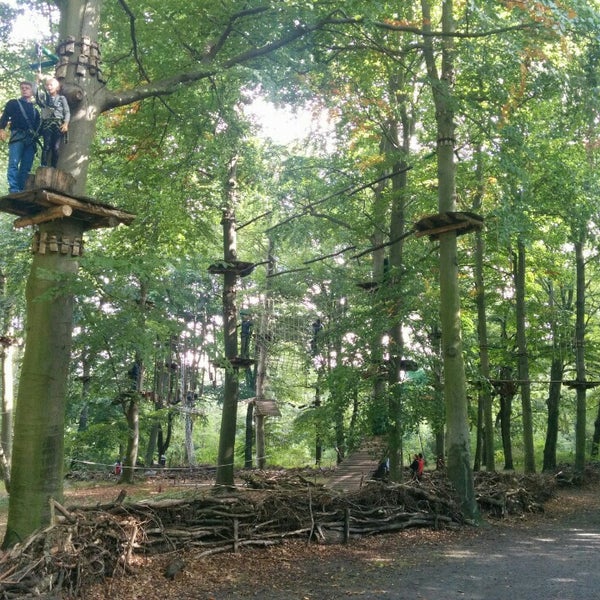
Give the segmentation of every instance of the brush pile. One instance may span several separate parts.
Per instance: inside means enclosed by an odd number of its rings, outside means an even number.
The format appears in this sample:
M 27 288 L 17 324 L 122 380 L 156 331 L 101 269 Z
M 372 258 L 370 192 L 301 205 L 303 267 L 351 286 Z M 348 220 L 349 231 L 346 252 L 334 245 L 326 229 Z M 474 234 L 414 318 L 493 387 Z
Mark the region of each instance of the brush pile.
M 421 482 L 393 483 L 370 481 L 358 492 L 344 495 L 331 491 L 307 472 L 282 470 L 274 472 L 250 471 L 238 475 L 246 484 L 234 490 L 191 492 L 184 497 L 126 503 L 124 490 L 115 501 L 94 507 L 54 505 L 55 516 L 53 525 L 32 535 L 27 540 L 0 556 L 0 600 L 77 597 L 86 586 L 116 574 L 126 574 L 132 570 L 136 556 L 195 548 L 207 556 L 221 552 L 236 552 L 245 547 L 264 547 L 281 543 L 288 538 L 300 538 L 319 543 L 351 543 L 353 538 L 420 527 L 433 528 L 457 528 L 465 523 L 452 487 L 442 472 L 427 473 Z M 542 510 L 556 485 L 552 477 L 539 475 L 523 476 L 483 473 L 476 476 L 476 492 L 481 511 L 497 517 Z

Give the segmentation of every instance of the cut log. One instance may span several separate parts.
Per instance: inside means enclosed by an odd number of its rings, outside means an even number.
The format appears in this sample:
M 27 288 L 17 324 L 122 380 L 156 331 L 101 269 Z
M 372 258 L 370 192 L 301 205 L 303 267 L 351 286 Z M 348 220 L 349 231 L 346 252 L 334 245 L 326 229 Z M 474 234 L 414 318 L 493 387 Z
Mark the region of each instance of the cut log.
M 14 221 L 13 225 L 16 229 L 37 224 L 71 216 L 73 212 L 73 207 L 66 205 L 61 205 L 50 208 L 35 215 L 26 217 L 22 217 Z

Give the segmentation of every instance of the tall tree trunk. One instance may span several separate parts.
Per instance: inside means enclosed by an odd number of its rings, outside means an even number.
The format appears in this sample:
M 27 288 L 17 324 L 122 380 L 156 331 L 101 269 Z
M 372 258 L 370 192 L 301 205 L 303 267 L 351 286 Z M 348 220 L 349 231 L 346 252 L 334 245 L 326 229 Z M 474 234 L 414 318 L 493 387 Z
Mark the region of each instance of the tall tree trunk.
M 27 285 L 27 312 L 26 341 L 15 414 L 11 490 L 6 532 L 3 543 L 4 548 L 14 545 L 40 526 L 47 525 L 50 519 L 49 498 L 62 499 L 63 489 L 64 414 L 70 358 L 73 305 L 72 286 L 63 285 L 57 294 L 57 282 L 74 277 L 77 271 L 77 260 L 61 253 L 34 254 Z M 78 59 L 82 46 L 76 44 L 76 54 L 71 56 L 64 77 L 63 88 L 71 106 L 70 143 L 59 156 L 58 167 L 76 177 L 72 193 L 84 195 L 86 186 L 87 171 L 97 118 L 105 106 L 104 84 L 96 77 L 81 77 L 77 75 Z M 79 42 L 85 36 L 96 42 L 103 0 L 90 0 L 86 2 L 73 1 L 57 3 L 61 11 L 60 39 L 65 40 L 69 35 Z M 58 236 L 63 239 L 82 239 L 83 223 L 74 219 L 65 219 L 39 225 L 39 233 Z
M 154 458 L 156 453 L 158 441 L 159 434 L 161 427 L 161 423 L 157 419 L 153 419 L 144 455 L 144 462 L 145 466 L 150 467 L 154 464 Z
M 504 470 L 514 470 L 514 465 L 512 451 L 511 424 L 512 414 L 512 401 L 514 397 L 512 394 L 500 394 L 500 421 L 504 458 Z
M 347 453 L 347 446 L 344 415 L 345 417 L 346 405 L 345 398 L 339 397 L 333 401 L 334 414 L 333 417 L 333 424 L 334 428 L 336 449 L 338 458 L 343 460 Z M 334 344 L 334 355 L 339 357 L 343 356 L 343 348 L 342 337 L 336 333 Z M 330 402 L 333 400 L 330 396 Z
M 158 434 L 157 445 L 159 458 L 158 459 L 159 464 L 164 467 L 166 463 L 166 454 L 171 442 L 173 430 L 173 423 L 174 413 L 172 409 L 169 409 L 167 417 L 167 432 L 165 436 L 162 426 L 159 429 Z
M 512 368 L 508 366 L 503 366 L 500 370 L 500 380 L 497 386 L 497 391 L 500 398 L 500 409 L 499 416 L 504 457 L 504 470 L 513 470 L 514 466 L 512 450 L 512 439 L 511 435 L 512 417 L 512 402 L 519 386 L 514 381 Z
M 527 343 L 526 326 L 525 288 L 526 254 L 524 244 L 520 238 L 517 244 L 517 255 L 514 267 L 515 273 L 516 323 L 516 329 L 518 364 L 518 377 L 520 381 L 522 411 L 524 458 L 524 473 L 536 473 L 533 434 L 533 416 L 531 402 L 531 386 L 529 372 L 529 360 Z
M 193 437 L 193 429 L 194 421 L 192 411 L 194 404 L 186 403 L 186 408 L 184 425 L 185 429 L 185 449 L 187 464 L 191 467 L 197 466 L 197 462 Z
M 390 478 L 395 481 L 399 481 L 401 477 L 401 467 L 399 450 L 401 445 L 399 402 L 394 399 L 391 394 L 386 394 L 390 381 L 386 379 L 382 372 L 384 361 L 384 351 L 382 343 L 383 331 L 375 325 L 378 321 L 378 316 L 382 309 L 382 294 L 385 299 L 385 284 L 384 276 L 385 266 L 384 233 L 380 223 L 386 222 L 387 204 L 384 194 L 385 182 L 381 182 L 374 187 L 373 221 L 376 225 L 371 236 L 371 243 L 376 248 L 372 253 L 373 288 L 367 292 L 373 297 L 371 318 L 374 324 L 370 337 L 369 343 L 371 351 L 370 360 L 374 368 L 375 375 L 372 380 L 372 399 L 371 403 L 373 415 L 376 419 L 372 433 L 376 435 L 387 434 L 387 440 L 390 463 Z M 389 127 L 384 133 L 380 148 L 382 154 L 392 151 L 390 142 L 387 136 L 389 132 Z M 338 449 L 338 464 L 341 460 L 342 456 Z
M 196 315 L 193 330 L 194 334 L 191 342 L 193 349 L 193 359 L 184 400 L 185 412 L 185 448 L 187 464 L 191 467 L 195 467 L 197 464 L 193 435 L 195 408 L 199 398 L 203 398 L 206 373 L 205 367 L 198 369 L 199 358 L 201 342 L 197 334 L 199 324 L 197 315 L 202 314 L 200 325 L 202 340 L 206 339 L 206 313 L 199 310 Z
M 444 387 L 447 433 L 447 469 L 448 475 L 459 495 L 463 512 L 467 519 L 478 519 L 479 514 L 475 495 L 471 459 L 467 401 L 460 318 L 460 294 L 458 282 L 458 260 L 456 231 L 440 234 L 440 316 L 442 339 Z M 453 1 L 447 0 L 442 4 L 442 29 L 446 36 L 442 38 L 442 54 L 441 71 L 438 73 L 432 38 L 427 36 L 424 40 L 424 52 L 436 111 L 437 131 L 437 164 L 439 213 L 455 210 L 456 194 L 455 179 L 456 167 L 454 161 L 455 136 L 453 87 L 454 83 L 454 50 L 452 33 L 454 34 Z M 425 30 L 431 30 L 431 13 L 429 0 L 421 0 Z
M 139 449 L 139 403 L 141 399 L 140 391 L 143 389 L 144 375 L 144 365 L 140 352 L 136 350 L 134 364 L 134 368 L 131 373 L 135 376 L 131 390 L 128 390 L 121 394 L 121 404 L 127 425 L 127 440 L 124 455 L 123 466 L 119 482 L 123 483 L 134 484 L 135 472 Z M 145 306 L 147 295 L 146 285 L 140 284 L 140 308 Z M 144 324 L 143 307 L 138 319 L 140 319 L 139 327 L 142 328 Z
M 435 435 L 435 445 L 436 467 L 445 469 L 446 444 L 445 433 L 445 414 L 442 365 L 441 338 L 441 333 L 437 323 L 433 323 L 429 338 L 433 353 L 430 368 L 432 377 L 433 399 L 436 417 L 433 421 L 432 428 Z
M 11 490 L 7 528 L 3 544 L 5 548 L 21 541 L 34 530 L 48 523 L 50 516 L 50 497 L 62 502 L 63 490 L 63 443 L 67 382 L 70 360 L 73 302 L 70 281 L 75 277 L 78 265 L 76 259 L 58 252 L 35 253 L 26 291 L 27 305 L 26 341 L 15 413 L 15 431 L 12 461 Z M 82 238 L 83 224 L 70 218 L 40 225 L 40 232 L 66 239 Z
M 404 425 L 402 416 L 403 408 L 403 380 L 405 375 L 402 371 L 402 361 L 404 354 L 404 342 L 402 325 L 405 309 L 404 305 L 403 282 L 402 274 L 404 270 L 404 236 L 406 227 L 405 208 L 408 182 L 407 165 L 414 125 L 414 117 L 410 114 L 405 87 L 404 73 L 402 73 L 390 80 L 390 95 L 395 98 L 400 119 L 390 119 L 387 125 L 386 138 L 390 147 L 389 151 L 398 156 L 392 167 L 394 174 L 391 179 L 392 191 L 392 204 L 391 208 L 389 233 L 391 240 L 399 240 L 389 246 L 389 275 L 384 272 L 384 288 L 393 289 L 395 301 L 389 304 L 390 319 L 393 324 L 389 331 L 390 347 L 390 366 L 388 383 L 390 387 L 390 395 L 389 476 L 391 481 L 401 481 L 403 477 L 403 448 L 402 444 Z
M 322 443 L 321 423 L 317 423 L 316 427 L 315 450 L 315 465 L 320 467 L 322 460 L 322 454 L 323 450 Z M 320 368 L 317 377 L 317 381 L 315 389 L 315 395 L 314 404 L 315 410 L 319 415 L 321 406 L 321 394 L 320 390 L 321 380 Z M 337 454 L 337 464 L 340 463 L 342 458 L 339 452 Z
M 245 441 L 244 466 L 247 470 L 253 468 L 253 450 L 255 433 L 254 428 L 254 402 L 249 402 L 247 407 L 246 418 L 246 425 L 245 429 L 246 433 Z
M 543 471 L 553 472 L 557 466 L 556 457 L 557 443 L 559 427 L 559 411 L 564 367 L 562 359 L 557 355 L 552 360 L 550 372 L 550 380 L 547 404 L 548 411 L 546 436 L 543 454 Z
M 579 240 L 575 243 L 576 273 L 576 312 L 575 335 L 576 381 L 576 396 L 577 400 L 576 417 L 575 460 L 575 473 L 580 480 L 583 476 L 586 457 L 586 414 L 587 410 L 586 395 L 585 343 L 585 270 L 584 247 L 583 241 Z
M 597 413 L 596 418 L 594 422 L 594 431 L 592 440 L 591 453 L 591 457 L 597 457 L 599 453 L 600 445 L 600 404 L 599 404 Z
M 484 433 L 483 416 L 483 405 L 481 397 L 481 392 L 478 393 L 477 414 L 477 420 L 476 424 L 477 430 L 475 451 L 473 461 L 473 470 L 476 472 L 480 470 L 482 462 L 485 462 L 485 454 L 483 444 Z
M 195 467 L 197 464 L 193 434 L 195 409 L 198 399 L 202 397 L 204 390 L 204 383 L 205 371 L 204 367 L 201 371 L 200 381 L 198 381 L 194 375 L 194 380 L 192 385 L 185 395 L 184 401 L 185 411 L 184 425 L 185 431 L 185 441 L 184 441 L 187 464 L 191 467 Z
M 229 365 L 225 368 L 222 415 L 218 451 L 218 460 L 216 476 L 216 485 L 228 488 L 234 487 L 234 476 L 235 442 L 237 423 L 237 409 L 239 394 L 239 377 L 238 368 L 231 368 L 231 363 L 238 355 L 237 317 L 236 302 L 238 273 L 232 269 L 226 269 L 224 274 L 223 295 L 223 322 L 225 358 Z M 222 220 L 224 244 L 224 263 L 231 263 L 237 260 L 237 242 L 235 222 L 236 191 L 237 179 L 237 157 L 234 157 L 230 164 L 227 182 L 226 200 Z
M 560 350 L 561 344 L 561 338 L 558 323 L 556 318 L 552 315 L 550 325 L 552 340 L 552 359 L 550 371 L 550 379 L 547 402 L 547 410 L 548 408 L 546 435 L 543 456 L 543 471 L 554 471 L 556 467 L 556 456 L 559 427 L 559 413 L 564 365 Z M 548 303 L 552 314 L 554 315 L 556 304 L 554 293 L 554 287 L 551 280 L 548 285 Z
M 127 428 L 127 442 L 125 450 L 125 458 L 119 482 L 131 484 L 134 483 L 136 466 L 139 448 L 139 393 L 136 392 L 130 396 L 124 405 L 124 413 L 126 418 Z
M 78 429 L 79 432 L 83 432 L 87 430 L 88 426 L 89 408 L 88 402 L 92 378 L 91 377 L 91 362 L 87 354 L 82 357 L 81 361 L 82 375 L 81 379 L 82 383 L 82 389 L 81 393 L 82 407 L 79 414 Z
M 475 236 L 475 250 L 474 259 L 475 283 L 477 314 L 477 324 L 479 355 L 479 366 L 481 385 L 479 393 L 479 402 L 481 406 L 481 433 L 480 438 L 483 446 L 482 451 L 487 471 L 495 471 L 494 425 L 492 389 L 489 382 L 490 378 L 490 372 L 486 310 L 486 300 L 484 270 L 484 258 L 485 254 L 484 239 L 481 231 L 476 231 Z M 476 212 L 482 209 L 483 187 L 482 181 L 484 176 L 482 162 L 483 150 L 478 146 L 477 151 L 477 167 L 476 172 L 478 187 L 473 207 Z

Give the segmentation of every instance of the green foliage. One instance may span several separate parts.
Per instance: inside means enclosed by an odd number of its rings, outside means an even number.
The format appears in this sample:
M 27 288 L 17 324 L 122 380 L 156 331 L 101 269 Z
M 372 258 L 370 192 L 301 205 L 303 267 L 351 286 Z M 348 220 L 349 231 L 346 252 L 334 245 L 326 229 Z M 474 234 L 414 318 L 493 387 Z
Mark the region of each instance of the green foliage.
M 104 3 L 101 30 L 104 66 L 111 89 L 128 89 L 180 73 L 210 68 L 214 73 L 173 93 L 116 109 L 99 117 L 88 182 L 88 195 L 137 214 L 132 226 L 86 233 L 86 253 L 75 288 L 77 299 L 67 456 L 101 462 L 112 458 L 125 436 L 123 416 L 110 401 L 131 383 L 126 374 L 136 354 L 145 364 L 147 391 L 155 391 L 161 362 L 171 358 L 170 340 L 177 339 L 177 392 L 183 394 L 193 355 L 204 366 L 203 385 L 215 381 L 215 392 L 198 400 L 209 421 L 195 429 L 198 460 L 215 463 L 222 374 L 211 365 L 222 356 L 221 307 L 222 278 L 208 274 L 208 265 L 222 259 L 222 214 L 227 164 L 234 151 L 239 154 L 236 214 L 239 258 L 262 263 L 272 243 L 276 260 L 274 277 L 261 265 L 239 283 L 238 306 L 256 307 L 257 321 L 266 311 L 261 300 L 269 293 L 274 307 L 269 351 L 268 390 L 284 411 L 281 420 L 267 419 L 269 462 L 285 465 L 312 464 L 317 431 L 331 460 L 341 437 L 348 448 L 356 447 L 364 436 L 388 431 L 390 401 L 399 400 L 402 430 L 412 444 L 427 423 L 435 430 L 444 422 L 439 340 L 438 243 L 407 235 L 402 246 L 402 262 L 380 282 L 375 247 L 395 237 L 390 221 L 401 204 L 406 233 L 421 216 L 437 211 L 435 108 L 423 66 L 420 36 L 413 31 L 393 30 L 381 23 L 421 26 L 417 5 L 382 2 L 349 2 L 344 14 L 365 16 L 360 25 L 332 25 L 284 47 L 274 56 L 229 69 L 227 61 L 249 48 L 260 48 L 303 23 L 312 23 L 334 10 L 330 2 L 280 2 L 261 5 L 255 14 L 235 20 L 215 63 L 207 58 L 239 7 L 239 2 L 201 3 L 190 20 L 188 2 L 149 0 L 134 6 L 137 60 L 132 60 L 131 24 L 120 3 Z M 504 365 L 515 366 L 513 252 L 517 240 L 525 240 L 530 261 L 526 286 L 532 380 L 546 382 L 551 358 L 559 352 L 569 373 L 573 366 L 573 261 L 570 244 L 584 237 L 589 260 L 587 359 L 591 375 L 598 371 L 597 232 L 597 124 L 598 8 L 586 2 L 509 7 L 505 5 L 467 4 L 455 16 L 461 36 L 456 42 L 457 187 L 459 210 L 476 210 L 484 215 L 486 302 L 490 358 L 494 374 Z M 303 144 L 282 148 L 258 138 L 243 109 L 254 93 L 267 94 L 276 103 L 328 111 L 334 129 Z M 0 269 L 8 286 L 0 302 L 3 324 L 23 324 L 23 284 L 29 263 L 28 234 L 13 232 L 6 217 L 2 222 Z M 472 267 L 473 236 L 461 236 L 459 240 L 462 331 L 470 398 L 475 399 L 481 379 Z M 425 377 L 398 384 L 386 379 L 382 396 L 375 393 L 390 331 L 400 325 L 406 340 L 403 357 L 416 359 Z M 19 77 L 27 48 L 10 48 L 6 41 L 15 11 L 0 3 L 0 76 L 8 89 Z M 183 464 L 183 417 L 177 417 L 168 460 Z M 544 431 L 546 386 L 539 382 L 533 389 L 537 431 Z M 148 401 L 141 409 L 143 447 L 154 419 L 164 422 L 164 414 Z M 325 325 L 318 354 L 311 354 L 311 325 L 318 316 Z M 561 453 L 569 448 L 568 427 L 573 419 L 570 400 L 564 403 Z M 409 167 L 403 187 L 393 187 L 390 173 L 405 163 Z M 87 430 L 76 431 L 83 407 L 89 411 Z M 376 292 L 366 292 L 358 284 L 380 284 Z M 242 440 L 245 424 L 240 413 L 237 438 Z M 242 385 L 242 398 L 253 397 L 251 386 Z M 321 406 L 313 406 L 318 384 Z M 390 245 L 378 249 L 389 258 Z M 400 143 L 406 132 L 410 148 Z

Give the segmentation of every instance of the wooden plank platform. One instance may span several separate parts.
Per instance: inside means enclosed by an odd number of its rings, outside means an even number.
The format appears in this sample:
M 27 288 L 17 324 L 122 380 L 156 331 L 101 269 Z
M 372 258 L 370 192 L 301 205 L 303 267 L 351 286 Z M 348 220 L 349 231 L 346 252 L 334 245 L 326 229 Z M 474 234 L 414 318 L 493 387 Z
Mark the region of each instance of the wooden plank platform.
M 329 480 L 326 485 L 327 488 L 345 492 L 351 492 L 358 491 L 363 486 L 365 482 L 371 478 L 386 454 L 386 445 L 383 438 L 371 438 L 364 441 L 359 449 L 348 456 L 343 461 L 336 469 L 335 473 Z
M 458 211 L 450 211 L 444 213 L 428 215 L 420 219 L 414 226 L 414 233 L 415 237 L 429 236 L 430 240 L 438 239 L 441 234 L 451 231 L 456 231 L 456 235 L 462 235 L 473 231 L 482 229 L 484 224 L 484 218 L 471 212 Z
M 255 411 L 258 416 L 265 416 L 280 417 L 281 413 L 279 409 L 275 400 L 269 399 L 261 399 L 263 400 L 255 399 Z
M 0 197 L 0 211 L 21 217 L 15 221 L 15 228 L 59 218 L 69 217 L 83 221 L 86 229 L 113 227 L 121 223 L 128 225 L 133 221 L 135 215 L 85 197 L 77 197 L 73 195 L 44 189 L 32 189 Z

